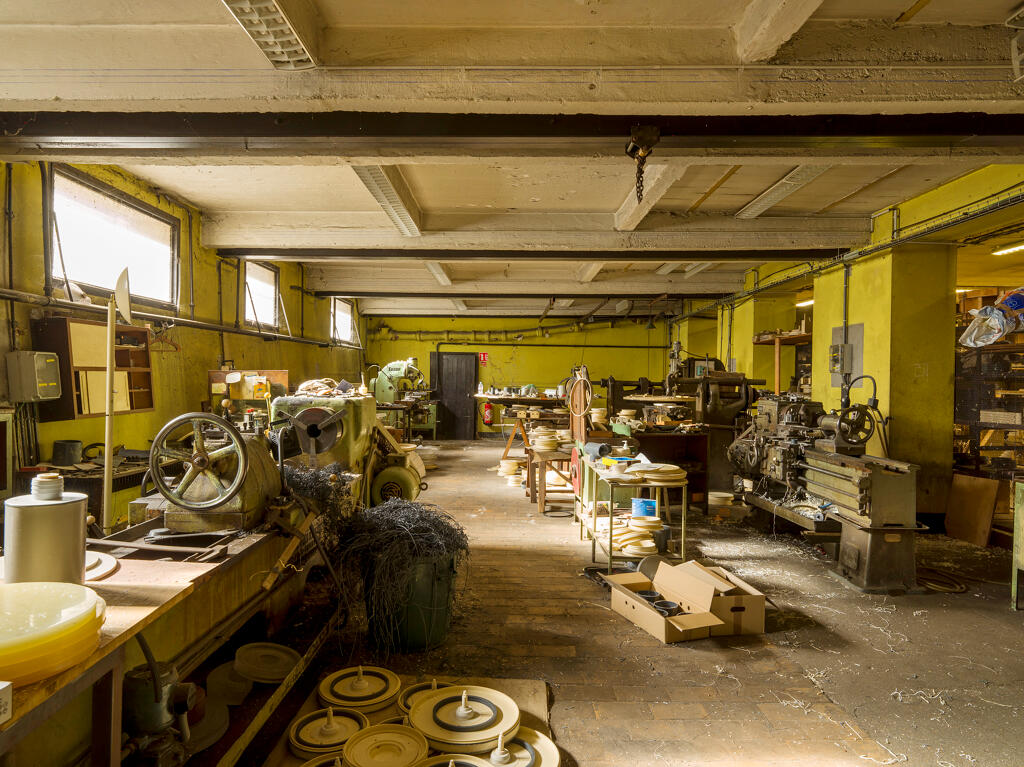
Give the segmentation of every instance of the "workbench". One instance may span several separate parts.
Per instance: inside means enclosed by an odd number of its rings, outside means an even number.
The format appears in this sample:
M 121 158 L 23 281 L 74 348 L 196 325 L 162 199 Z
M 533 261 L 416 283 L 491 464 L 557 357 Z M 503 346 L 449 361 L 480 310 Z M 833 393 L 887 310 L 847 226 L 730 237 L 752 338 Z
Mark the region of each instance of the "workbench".
M 48 720 L 60 717 L 62 708 L 91 687 L 93 706 L 90 757 L 91 765 L 121 765 L 121 693 L 128 643 L 141 632 L 152 629 L 147 636 L 158 660 L 175 662 L 184 678 L 265 605 L 265 601 L 275 591 L 263 591 L 255 574 L 269 569 L 286 544 L 287 538 L 268 533 L 248 535 L 230 542 L 228 558 L 218 562 L 203 563 L 127 558 L 119 559 L 119 568 L 105 579 L 87 584 L 105 600 L 107 607 L 99 646 L 85 662 L 47 679 L 14 689 L 13 717 L 0 727 L 0 756 L 7 753 Z
M 544 514 L 546 510 L 548 494 L 573 494 L 570 478 L 562 474 L 569 484 L 568 489 L 547 487 L 547 472 L 549 464 L 567 464 L 570 460 L 570 454 L 562 451 L 539 451 L 529 448 L 527 452 L 528 461 L 527 488 L 530 497 L 530 501 L 537 504 L 538 512 Z M 552 466 L 560 474 L 559 470 Z
M 473 394 L 474 398 L 500 405 L 543 406 L 564 406 L 564 401 L 559 398 L 525 397 L 508 395 Z M 514 422 L 513 429 L 508 438 L 501 459 L 506 459 L 513 446 L 515 437 L 518 432 L 522 435 L 525 448 L 529 448 L 530 444 L 525 424 L 526 419 L 516 417 Z

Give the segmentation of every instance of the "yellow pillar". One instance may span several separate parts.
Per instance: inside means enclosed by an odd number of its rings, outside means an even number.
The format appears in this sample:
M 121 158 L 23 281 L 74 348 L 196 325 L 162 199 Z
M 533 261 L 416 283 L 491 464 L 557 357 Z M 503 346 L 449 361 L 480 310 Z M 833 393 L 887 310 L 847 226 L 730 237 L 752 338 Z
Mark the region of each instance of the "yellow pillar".
M 848 324 L 863 324 L 863 371 L 877 379 L 880 411 L 891 419 L 889 429 L 890 457 L 919 465 L 918 512 L 926 513 L 943 512 L 952 471 L 954 331 L 951 319 L 955 309 L 956 249 L 950 246 L 917 244 L 902 246 L 851 264 L 849 278 Z M 814 279 L 814 323 L 812 377 L 813 396 L 828 408 L 839 408 L 841 389 L 833 384 L 828 369 L 828 351 L 834 329 L 842 326 L 844 269 L 838 268 Z M 851 389 L 852 403 L 864 403 L 871 393 L 871 384 Z M 883 454 L 877 435 L 868 448 L 873 455 Z
M 754 296 L 736 305 L 731 324 L 731 356 L 736 360 L 736 370 L 746 374 L 749 378 L 767 381 L 763 388 L 771 389 L 774 379 L 774 347 L 769 345 L 753 345 L 754 336 L 765 331 L 790 330 L 795 326 L 796 319 L 795 296 L 790 294 L 780 296 L 764 297 Z M 722 361 L 728 365 L 730 318 L 731 307 L 726 307 L 720 314 L 719 326 Z M 788 388 L 795 364 L 795 352 L 792 345 L 781 349 L 782 387 L 784 391 Z

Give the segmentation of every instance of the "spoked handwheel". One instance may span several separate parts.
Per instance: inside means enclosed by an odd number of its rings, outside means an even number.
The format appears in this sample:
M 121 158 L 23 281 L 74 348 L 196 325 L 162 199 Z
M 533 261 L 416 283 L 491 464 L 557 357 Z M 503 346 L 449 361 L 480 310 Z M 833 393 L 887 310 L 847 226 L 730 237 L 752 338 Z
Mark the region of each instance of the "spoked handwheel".
M 846 442 L 852 445 L 860 445 L 865 443 L 873 436 L 875 429 L 875 423 L 869 411 L 863 405 L 855 405 L 841 411 L 838 420 L 839 431 Z
M 230 501 L 241 489 L 248 469 L 248 455 L 243 437 L 234 426 L 224 418 L 208 413 L 186 413 L 168 422 L 155 437 L 150 452 L 149 465 L 153 483 L 164 497 L 176 505 L 187 510 L 202 511 L 214 509 Z M 181 461 L 185 471 L 173 487 L 165 481 L 161 465 L 169 461 Z M 188 499 L 184 495 L 202 476 L 213 497 L 202 500 Z M 207 445 L 207 436 L 203 433 L 214 427 L 226 436 L 227 444 L 218 444 L 210 449 Z M 192 439 L 191 449 L 181 445 L 190 435 Z

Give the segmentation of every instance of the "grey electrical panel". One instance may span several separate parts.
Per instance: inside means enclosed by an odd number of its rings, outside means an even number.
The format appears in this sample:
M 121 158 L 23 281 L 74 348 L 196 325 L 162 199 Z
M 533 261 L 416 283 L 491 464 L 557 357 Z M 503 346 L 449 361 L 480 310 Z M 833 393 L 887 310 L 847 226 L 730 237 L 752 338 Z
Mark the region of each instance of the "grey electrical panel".
M 845 341 L 842 327 L 832 327 L 831 344 L 828 350 L 829 355 L 828 364 L 832 387 L 842 387 L 844 374 L 848 374 L 851 378 L 855 378 L 863 373 L 864 343 L 864 323 L 856 323 L 848 326 Z M 862 382 L 858 381 L 853 388 L 858 388 L 862 387 Z
M 59 360 L 56 354 L 52 352 L 22 351 L 8 352 L 6 358 L 8 379 L 9 397 L 11 402 L 34 402 L 59 399 L 62 393 L 60 379 Z

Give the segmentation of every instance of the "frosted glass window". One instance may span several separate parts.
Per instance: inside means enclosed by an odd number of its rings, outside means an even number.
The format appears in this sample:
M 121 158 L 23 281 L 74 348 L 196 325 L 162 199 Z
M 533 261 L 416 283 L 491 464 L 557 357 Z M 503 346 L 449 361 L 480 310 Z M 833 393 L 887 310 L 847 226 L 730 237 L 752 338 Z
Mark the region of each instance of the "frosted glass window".
M 132 295 L 168 303 L 173 302 L 175 248 L 173 244 L 178 232 L 175 225 L 58 172 L 54 174 L 53 207 L 55 226 L 52 247 L 51 275 L 59 284 L 63 283 L 65 268 L 70 282 L 113 291 L 119 273 L 127 267 Z
M 350 303 L 335 297 L 333 305 L 333 340 L 340 342 L 351 342 L 353 339 L 353 328 L 352 307 Z
M 245 320 L 253 325 L 257 323 L 263 327 L 278 327 L 277 311 L 278 299 L 278 274 L 277 269 L 251 262 L 246 264 L 245 275 L 246 293 L 244 297 L 245 305 Z

